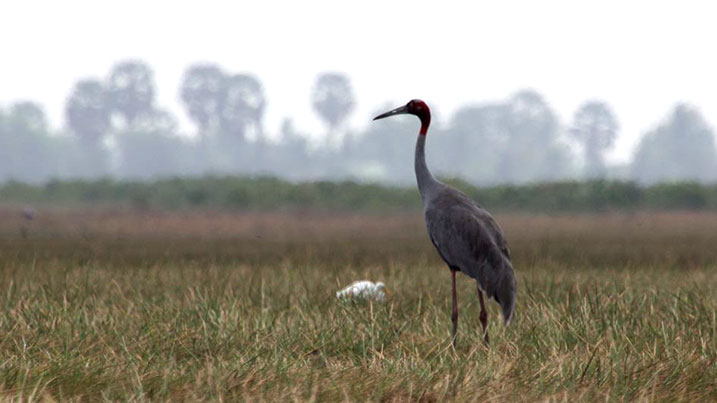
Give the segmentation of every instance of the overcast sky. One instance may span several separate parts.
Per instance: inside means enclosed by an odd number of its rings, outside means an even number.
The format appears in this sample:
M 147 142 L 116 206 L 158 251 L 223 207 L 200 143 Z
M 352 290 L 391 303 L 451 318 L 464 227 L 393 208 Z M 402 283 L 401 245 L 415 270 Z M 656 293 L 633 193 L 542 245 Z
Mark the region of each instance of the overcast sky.
M 291 117 L 301 131 L 324 132 L 310 107 L 309 96 L 317 72 L 342 71 L 351 77 L 359 104 L 350 122 L 354 128 L 365 128 L 376 108 L 401 104 L 412 98 L 422 98 L 434 107 L 440 119 L 447 119 L 459 105 L 504 99 L 518 89 L 529 87 L 541 92 L 566 124 L 579 104 L 594 97 L 607 101 L 617 114 L 623 128 L 612 160 L 627 160 L 640 135 L 661 121 L 674 103 L 682 101 L 698 106 L 711 124 L 717 123 L 716 7 L 707 1 L 440 1 L 242 1 L 121 1 L 78 0 L 52 1 L 21 0 L 0 2 L 0 107 L 17 100 L 37 100 L 45 106 L 54 127 L 64 126 L 63 104 L 75 81 L 85 77 L 105 77 L 115 61 L 135 57 L 147 61 L 156 73 L 159 105 L 173 111 L 181 119 L 183 131 L 192 131 L 177 99 L 182 73 L 189 64 L 200 61 L 216 62 L 230 72 L 253 72 L 263 81 L 268 101 L 266 123 L 268 132 L 277 132 L 282 117 Z

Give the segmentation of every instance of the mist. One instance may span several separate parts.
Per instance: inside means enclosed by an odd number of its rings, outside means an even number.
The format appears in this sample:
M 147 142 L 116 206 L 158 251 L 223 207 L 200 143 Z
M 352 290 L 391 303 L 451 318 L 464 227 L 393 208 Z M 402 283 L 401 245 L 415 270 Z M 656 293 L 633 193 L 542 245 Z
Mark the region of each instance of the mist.
M 183 109 L 180 117 L 158 102 L 156 79 L 152 66 L 140 59 L 120 60 L 101 78 L 86 78 L 75 82 L 63 108 L 67 127 L 51 127 L 41 101 L 20 101 L 0 107 L 0 180 L 40 183 L 53 179 L 93 179 L 103 177 L 146 180 L 180 176 L 229 175 L 268 175 L 295 181 L 349 179 L 390 184 L 412 183 L 413 144 L 419 123 L 412 117 L 373 122 L 359 130 L 347 124 L 358 103 L 351 77 L 341 72 L 318 72 L 305 101 L 323 125 L 321 133 L 307 132 L 286 117 L 276 132 L 267 132 L 264 121 L 268 100 L 260 74 L 234 73 L 215 63 L 198 63 L 187 66 L 178 89 Z M 643 134 L 627 163 L 610 163 L 606 157 L 621 135 L 620 119 L 605 100 L 587 98 L 568 121 L 562 121 L 549 103 L 549 96 L 528 88 L 507 94 L 496 102 L 471 103 L 461 106 L 451 115 L 435 120 L 429 132 L 428 159 L 435 172 L 444 177 L 458 178 L 479 186 L 594 179 L 616 179 L 648 184 L 682 181 L 717 182 L 717 151 L 712 127 L 693 104 L 676 103 L 666 116 L 655 116 L 659 124 Z M 397 106 L 387 102 L 374 108 L 376 114 Z M 180 130 L 179 118 L 192 122 L 191 129 Z M 426 100 L 435 111 L 441 108 Z

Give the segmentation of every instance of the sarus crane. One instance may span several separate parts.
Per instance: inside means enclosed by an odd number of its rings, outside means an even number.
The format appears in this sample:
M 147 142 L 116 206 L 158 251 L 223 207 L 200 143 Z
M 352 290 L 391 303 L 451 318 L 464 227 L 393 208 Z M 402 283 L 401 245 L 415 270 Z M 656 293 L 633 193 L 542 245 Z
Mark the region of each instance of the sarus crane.
M 517 285 L 506 240 L 500 227 L 489 213 L 464 194 L 434 178 L 427 166 L 425 159 L 425 143 L 431 119 L 430 109 L 425 102 L 415 99 L 402 106 L 375 117 L 375 120 L 401 114 L 415 115 L 420 119 L 421 125 L 415 149 L 415 173 L 424 208 L 425 221 L 429 238 L 450 269 L 452 288 L 452 322 L 451 341 L 455 348 L 456 342 L 458 313 L 455 272 L 461 272 L 476 280 L 481 311 L 479 316 L 485 343 L 489 343 L 487 328 L 487 314 L 484 302 L 483 293 L 495 299 L 501 307 L 505 324 L 508 325 L 513 315 Z

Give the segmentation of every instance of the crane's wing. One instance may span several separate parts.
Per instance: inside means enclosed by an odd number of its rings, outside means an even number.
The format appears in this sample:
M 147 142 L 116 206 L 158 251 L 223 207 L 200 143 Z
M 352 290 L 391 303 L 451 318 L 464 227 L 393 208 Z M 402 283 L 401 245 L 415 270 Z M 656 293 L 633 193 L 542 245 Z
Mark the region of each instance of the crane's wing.
M 461 260 L 468 257 L 474 260 L 483 260 L 498 251 L 505 259 L 510 260 L 510 253 L 507 242 L 499 225 L 487 211 L 477 205 L 466 196 L 456 191 L 456 194 L 446 193 L 436 198 L 426 210 L 425 215 L 428 232 L 432 242 L 449 265 L 456 265 L 463 271 L 469 271 L 467 267 L 460 267 Z
M 512 313 L 516 284 L 507 243 L 501 229 L 490 214 L 459 192 L 449 188 L 439 196 L 433 199 L 425 211 L 425 215 L 428 232 L 432 242 L 448 265 L 463 272 L 476 280 L 489 297 L 495 298 L 504 308 L 504 315 L 508 321 Z

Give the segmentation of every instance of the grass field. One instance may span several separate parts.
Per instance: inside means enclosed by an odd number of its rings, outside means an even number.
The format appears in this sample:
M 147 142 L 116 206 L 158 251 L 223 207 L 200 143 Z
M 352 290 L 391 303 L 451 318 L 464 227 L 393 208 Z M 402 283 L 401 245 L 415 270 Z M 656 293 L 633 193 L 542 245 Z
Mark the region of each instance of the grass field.
M 450 275 L 429 243 L 420 216 L 360 216 L 312 213 L 296 214 L 197 212 L 156 213 L 125 210 L 41 210 L 32 222 L 24 222 L 18 208 L 0 208 L 0 399 L 64 400 L 253 400 L 464 401 L 606 400 L 715 401 L 717 393 L 717 214 L 671 213 L 558 216 L 511 215 L 497 217 L 507 235 L 520 285 L 515 320 L 507 329 L 500 322 L 496 303 L 489 305 L 491 347 L 482 345 L 475 285 L 464 276 L 459 276 L 460 323 L 457 350 L 450 347 Z M 385 281 L 392 294 L 386 303 L 337 303 L 334 293 L 341 286 L 362 278 Z

